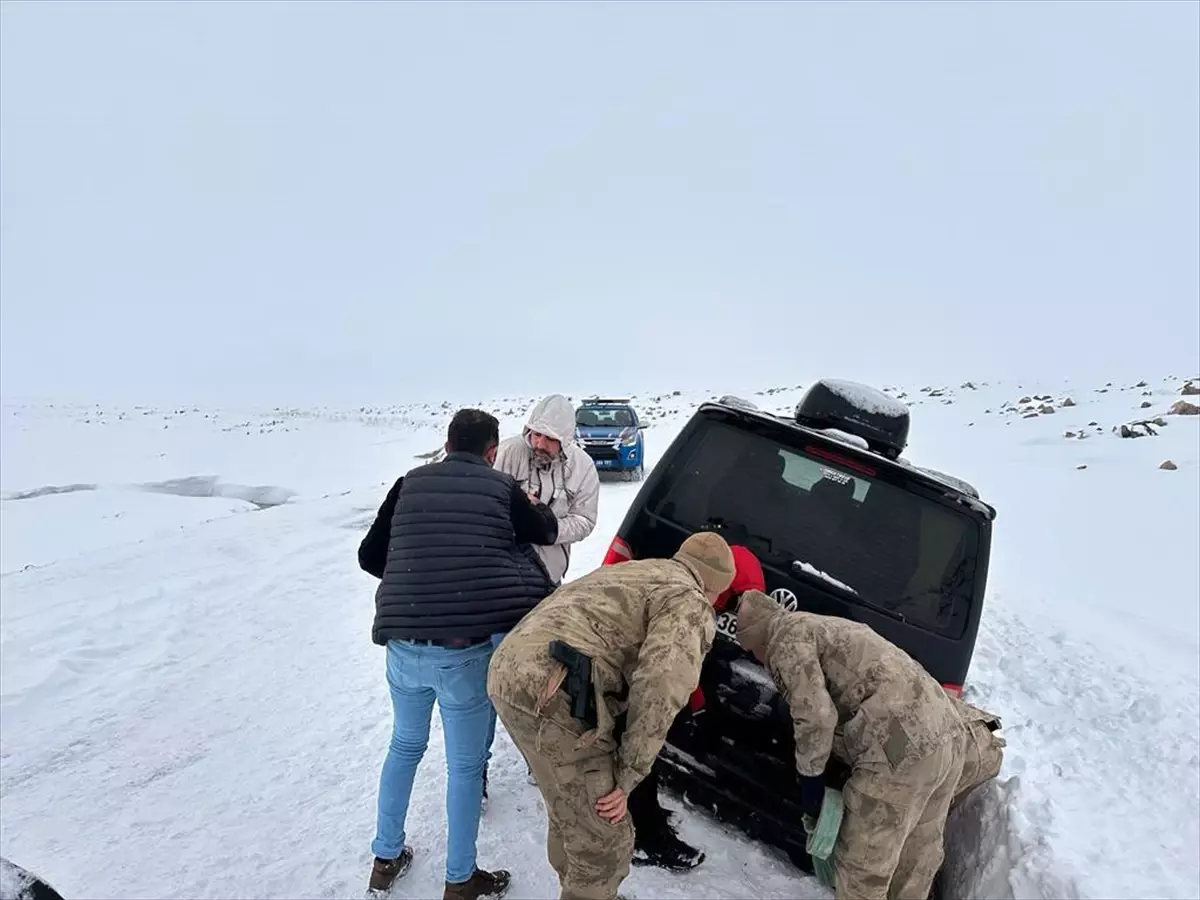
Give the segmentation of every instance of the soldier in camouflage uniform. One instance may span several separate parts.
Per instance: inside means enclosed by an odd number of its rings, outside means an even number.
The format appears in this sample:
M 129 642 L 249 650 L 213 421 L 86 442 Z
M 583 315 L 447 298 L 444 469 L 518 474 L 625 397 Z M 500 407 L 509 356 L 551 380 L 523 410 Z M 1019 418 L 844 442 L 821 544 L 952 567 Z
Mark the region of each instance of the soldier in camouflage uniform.
M 802 808 L 810 814 L 819 813 L 827 763 L 832 752 L 851 767 L 851 776 L 843 788 L 844 816 L 833 856 L 837 900 L 926 900 L 943 859 L 943 832 L 950 804 L 960 792 L 968 732 L 953 699 L 916 661 L 867 626 L 836 617 L 785 611 L 761 591 L 743 593 L 738 613 L 737 640 L 763 662 L 788 704 L 793 719 Z M 969 780 L 976 784 L 994 760 L 975 754 L 979 764 Z
M 545 802 L 548 822 L 548 859 L 559 876 L 562 900 L 613 900 L 630 867 L 635 833 L 625 807 L 629 793 L 649 774 L 673 721 L 699 683 L 701 664 L 715 637 L 713 602 L 731 584 L 735 566 L 729 546 L 717 534 L 701 533 L 687 539 L 672 559 L 634 560 L 596 570 L 556 590 L 526 616 L 496 649 L 489 667 L 488 692 L 509 735 L 529 763 Z M 591 660 L 591 688 L 595 702 L 595 728 L 573 717 L 567 669 L 550 655 L 550 644 L 561 640 Z M 626 713 L 626 724 L 618 739 L 614 734 L 614 718 Z

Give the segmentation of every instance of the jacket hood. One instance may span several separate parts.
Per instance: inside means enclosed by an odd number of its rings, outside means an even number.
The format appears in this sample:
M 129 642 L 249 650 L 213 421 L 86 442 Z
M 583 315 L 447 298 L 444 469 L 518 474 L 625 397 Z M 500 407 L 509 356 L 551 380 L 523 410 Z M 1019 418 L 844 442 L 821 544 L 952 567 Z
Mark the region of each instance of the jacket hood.
M 742 594 L 737 613 L 737 641 L 747 650 L 765 653 L 771 628 L 786 613 L 778 604 L 763 592 L 752 589 Z
M 531 410 L 524 431 L 527 439 L 530 431 L 536 431 L 554 439 L 565 445 L 573 441 L 575 432 L 575 409 L 568 399 L 560 394 L 551 394 L 539 401 Z
M 731 545 L 735 568 L 735 575 L 732 583 L 718 598 L 715 608 L 719 612 L 727 608 L 730 601 L 750 590 L 765 592 L 766 588 L 763 570 L 759 561 L 749 549 L 741 545 Z

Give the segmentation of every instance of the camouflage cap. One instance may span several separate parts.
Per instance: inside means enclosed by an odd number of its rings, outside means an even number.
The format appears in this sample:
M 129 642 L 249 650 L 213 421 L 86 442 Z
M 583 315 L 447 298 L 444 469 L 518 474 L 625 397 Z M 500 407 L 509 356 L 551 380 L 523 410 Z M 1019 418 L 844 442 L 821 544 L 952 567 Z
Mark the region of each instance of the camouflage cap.
M 683 563 L 693 570 L 699 578 L 704 592 L 709 595 L 719 595 L 729 587 L 735 575 L 735 564 L 733 554 L 729 546 L 723 538 L 713 532 L 699 532 L 686 539 L 673 558 Z
M 738 607 L 736 636 L 739 644 L 747 650 L 765 650 L 768 628 L 778 615 L 782 614 L 782 608 L 771 598 L 759 590 L 750 590 L 743 593 Z

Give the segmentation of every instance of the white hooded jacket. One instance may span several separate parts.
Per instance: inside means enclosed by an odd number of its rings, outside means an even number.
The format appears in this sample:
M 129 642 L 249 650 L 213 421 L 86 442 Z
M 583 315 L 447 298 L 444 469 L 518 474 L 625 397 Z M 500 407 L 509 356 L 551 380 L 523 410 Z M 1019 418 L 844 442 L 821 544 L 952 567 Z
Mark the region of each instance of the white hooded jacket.
M 600 483 L 594 462 L 575 440 L 575 409 L 566 397 L 553 393 L 533 406 L 521 435 L 504 440 L 499 445 L 494 468 L 514 477 L 523 489 L 548 505 L 559 520 L 558 540 L 554 546 L 534 546 L 554 583 L 561 583 L 569 565 L 570 545 L 587 538 L 596 526 Z M 529 441 L 530 431 L 536 431 L 561 442 L 561 453 L 545 470 L 534 464 L 534 453 Z

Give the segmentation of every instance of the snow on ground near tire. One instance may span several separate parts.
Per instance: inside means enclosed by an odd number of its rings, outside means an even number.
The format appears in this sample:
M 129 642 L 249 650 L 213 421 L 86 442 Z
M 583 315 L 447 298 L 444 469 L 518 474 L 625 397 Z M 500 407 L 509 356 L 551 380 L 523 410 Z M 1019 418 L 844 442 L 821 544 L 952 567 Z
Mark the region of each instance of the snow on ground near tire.
M 391 480 L 439 446 L 452 407 L 246 412 L 57 407 L 8 403 L 3 408 L 0 520 L 0 856 L 37 872 L 67 897 L 361 897 L 369 865 L 377 779 L 391 724 L 381 650 L 370 643 L 373 581 L 356 567 L 356 546 Z M 1167 416 L 1158 436 L 1123 440 L 1110 431 L 1122 422 L 1165 414 L 1183 382 L 1172 377 L 1146 387 L 1017 383 L 905 392 L 914 412 L 908 457 L 971 481 L 998 508 L 988 598 L 967 696 L 1003 716 L 1009 746 L 1001 777 L 971 797 L 949 822 L 946 865 L 953 895 L 965 897 L 1200 897 L 1200 611 L 1196 547 L 1200 544 L 1200 417 Z M 783 858 L 692 810 L 681 809 L 683 835 L 708 851 L 708 861 L 687 876 L 635 869 L 625 885 L 632 897 L 828 897 Z M 546 862 L 540 798 L 502 730 L 480 840 L 480 863 L 512 868 L 515 897 L 556 897 L 556 881 Z M 444 847 L 444 759 L 438 717 L 418 780 L 409 828 L 418 861 L 393 895 L 419 898 L 440 892 Z M 598 529 L 573 557 L 572 576 L 597 565 L 639 484 L 604 484 Z M 654 425 L 646 434 L 651 465 L 704 393 L 638 397 Z M 801 392 L 792 388 L 742 394 L 770 410 L 790 410 Z M 529 400 L 525 398 L 488 403 L 512 434 Z M 1055 412 L 1032 417 L 1023 397 L 1050 394 Z M 185 495 L 145 490 L 168 480 Z M 195 485 L 233 486 L 206 493 Z

